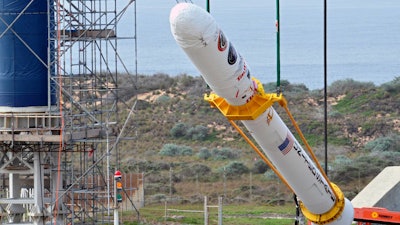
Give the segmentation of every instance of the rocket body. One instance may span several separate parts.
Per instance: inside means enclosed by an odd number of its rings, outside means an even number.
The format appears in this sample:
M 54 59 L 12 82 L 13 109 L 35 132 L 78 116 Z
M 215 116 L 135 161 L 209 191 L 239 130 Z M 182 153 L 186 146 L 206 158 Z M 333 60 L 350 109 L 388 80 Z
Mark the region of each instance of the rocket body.
M 200 72 L 205 81 L 215 93 L 226 100 L 230 105 L 239 106 L 249 103 L 257 92 L 257 84 L 253 82 L 248 64 L 235 48 L 219 27 L 211 15 L 201 8 L 191 3 L 179 3 L 171 10 L 170 19 L 171 31 L 176 41 Z M 323 214 L 330 211 L 337 201 L 336 197 L 328 182 L 315 165 L 273 108 L 269 108 L 254 120 L 242 120 L 242 122 L 262 149 L 264 153 L 279 171 L 308 210 L 315 214 Z M 346 203 L 342 214 L 334 221 L 328 224 L 351 224 L 353 217 L 353 209 L 350 202 L 346 198 Z

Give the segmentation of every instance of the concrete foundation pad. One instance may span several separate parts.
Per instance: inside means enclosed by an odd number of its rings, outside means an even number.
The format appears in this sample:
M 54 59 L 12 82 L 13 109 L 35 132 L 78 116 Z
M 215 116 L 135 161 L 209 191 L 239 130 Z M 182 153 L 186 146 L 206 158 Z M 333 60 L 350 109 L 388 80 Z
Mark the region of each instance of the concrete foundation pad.
M 351 201 L 355 208 L 368 207 L 380 207 L 385 208 L 392 211 L 400 211 L 400 166 L 393 166 L 391 167 L 387 167 L 383 170 Z

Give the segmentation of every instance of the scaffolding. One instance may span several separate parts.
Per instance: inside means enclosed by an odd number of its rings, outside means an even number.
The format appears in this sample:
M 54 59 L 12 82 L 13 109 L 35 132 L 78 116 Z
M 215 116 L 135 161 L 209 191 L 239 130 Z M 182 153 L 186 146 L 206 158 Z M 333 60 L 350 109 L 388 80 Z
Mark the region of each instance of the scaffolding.
M 136 2 L 132 0 L 48 0 L 48 60 L 46 64 L 49 82 L 48 87 L 48 97 L 55 96 L 57 100 L 55 105 L 49 101 L 45 112 L 0 112 L 0 224 L 110 224 L 113 220 L 112 215 L 117 206 L 113 199 L 113 174 L 119 167 L 119 143 L 122 139 L 123 128 L 118 121 L 124 121 L 119 116 L 121 102 L 118 96 L 118 76 L 122 74 L 135 75 L 136 68 L 126 68 L 124 57 L 119 54 L 118 47 L 122 40 L 136 52 Z M 135 14 L 127 19 L 132 28 L 131 36 L 120 36 L 119 25 L 128 11 Z M 138 175 L 136 185 L 128 187 L 129 195 L 137 195 L 135 190 L 140 189 L 139 202 L 143 202 L 143 175 Z M 26 9 L 35 0 L 26 0 Z

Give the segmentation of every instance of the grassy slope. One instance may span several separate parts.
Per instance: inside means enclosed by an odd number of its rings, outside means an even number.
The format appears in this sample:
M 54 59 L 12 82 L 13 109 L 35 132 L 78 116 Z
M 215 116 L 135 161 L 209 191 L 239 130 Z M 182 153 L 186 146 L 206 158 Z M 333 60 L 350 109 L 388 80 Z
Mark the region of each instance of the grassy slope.
M 172 78 L 162 74 L 148 77 L 140 77 L 135 90 L 130 88 L 128 81 L 121 84 L 124 101 L 133 101 L 136 94 L 139 98 L 134 118 L 130 121 L 129 129 L 134 140 L 121 143 L 120 149 L 122 158 L 121 164 L 124 170 L 146 172 L 146 198 L 155 203 L 164 201 L 172 191 L 174 202 L 197 204 L 203 200 L 200 196 L 207 195 L 215 203 L 218 196 L 225 194 L 228 204 L 251 203 L 267 205 L 291 201 L 291 195 L 287 188 L 271 174 L 244 174 L 229 178 L 224 177 L 221 172 L 221 168 L 229 164 L 232 160 L 201 160 L 195 155 L 203 148 L 209 149 L 228 148 L 238 152 L 239 158 L 234 159 L 251 169 L 259 158 L 254 152 L 232 128 L 227 120 L 216 109 L 212 109 L 203 99 L 203 94 L 210 91 L 201 79 L 183 75 L 183 76 Z M 365 152 L 364 147 L 366 143 L 377 138 L 395 133 L 399 134 L 400 129 L 399 114 L 400 102 L 399 81 L 397 77 L 392 83 L 377 87 L 369 83 L 362 83 L 350 80 L 337 82 L 328 88 L 329 160 L 334 161 L 339 155 L 354 161 Z M 319 158 L 323 160 L 323 145 L 324 119 L 322 90 L 309 90 L 301 85 L 292 85 L 284 81 L 286 98 L 290 109 L 300 127 Z M 178 123 L 183 123 L 191 127 L 200 125 L 210 129 L 207 138 L 203 141 L 172 137 L 170 131 Z M 334 176 L 334 182 L 339 183 L 347 195 L 354 196 L 379 170 L 364 176 L 341 181 L 340 176 Z M 170 143 L 192 147 L 194 155 L 169 157 L 158 154 L 164 145 Z M 189 177 L 185 176 L 185 172 L 199 163 L 211 169 L 210 173 Z M 278 106 L 274 106 L 288 126 L 294 132 L 284 111 Z M 266 90 L 273 91 L 273 84 L 265 84 Z M 125 119 L 126 111 L 119 116 Z

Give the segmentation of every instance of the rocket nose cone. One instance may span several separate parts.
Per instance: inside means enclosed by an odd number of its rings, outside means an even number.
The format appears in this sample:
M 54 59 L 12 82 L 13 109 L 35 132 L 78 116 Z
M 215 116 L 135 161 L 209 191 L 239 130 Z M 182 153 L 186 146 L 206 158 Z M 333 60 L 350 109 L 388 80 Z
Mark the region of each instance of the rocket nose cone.
M 170 23 L 171 24 L 175 24 L 177 19 L 178 21 L 179 19 L 179 17 L 183 16 L 180 14 L 184 14 L 190 7 L 190 4 L 188 3 L 177 3 L 171 10 L 169 19 Z
M 183 48 L 199 46 L 206 44 L 201 42 L 203 42 L 216 33 L 217 27 L 215 20 L 209 15 L 209 13 L 202 8 L 194 4 L 190 3 L 179 3 L 171 9 L 169 20 L 171 31 L 175 39 L 179 45 Z

